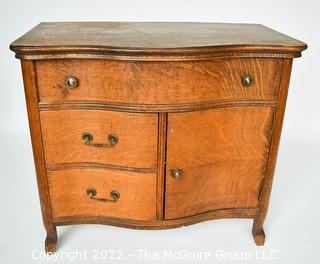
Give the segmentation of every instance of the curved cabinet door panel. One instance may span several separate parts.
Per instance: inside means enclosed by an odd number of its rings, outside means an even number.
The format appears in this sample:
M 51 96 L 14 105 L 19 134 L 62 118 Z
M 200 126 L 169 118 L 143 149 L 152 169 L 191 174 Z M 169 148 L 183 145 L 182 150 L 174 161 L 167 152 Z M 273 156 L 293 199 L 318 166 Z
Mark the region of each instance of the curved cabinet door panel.
M 271 133 L 271 129 L 274 112 L 274 107 L 255 107 L 232 107 L 195 112 L 168 114 L 167 169 L 165 203 L 165 219 L 171 219 L 185 217 L 212 210 L 236 208 L 258 208 L 260 190 L 264 179 Z

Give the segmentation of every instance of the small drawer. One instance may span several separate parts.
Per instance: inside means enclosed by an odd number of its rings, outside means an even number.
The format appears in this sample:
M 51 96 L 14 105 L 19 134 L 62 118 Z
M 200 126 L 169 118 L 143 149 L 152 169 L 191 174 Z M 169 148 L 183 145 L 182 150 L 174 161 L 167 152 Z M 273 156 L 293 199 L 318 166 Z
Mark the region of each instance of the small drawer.
M 270 58 L 240 58 L 218 59 L 204 61 L 156 62 L 147 62 L 139 61 L 135 62 L 86 59 L 78 59 L 43 61 L 36 62 L 40 101 L 44 102 L 79 101 L 92 101 L 125 104 L 183 104 L 221 100 L 243 99 L 276 101 L 282 64 L 282 59 Z
M 149 174 L 100 169 L 73 169 L 69 170 L 48 172 L 49 190 L 53 216 L 54 219 L 67 217 L 80 216 L 100 216 L 122 218 L 138 220 L 155 220 L 156 216 L 156 175 L 151 173 Z
M 45 157 L 47 166 L 58 164 L 73 163 L 101 163 L 116 166 L 139 168 L 156 168 L 157 152 L 158 114 L 140 114 L 120 112 L 115 112 L 99 110 L 61 110 L 59 111 L 44 111 L 40 112 L 44 146 Z

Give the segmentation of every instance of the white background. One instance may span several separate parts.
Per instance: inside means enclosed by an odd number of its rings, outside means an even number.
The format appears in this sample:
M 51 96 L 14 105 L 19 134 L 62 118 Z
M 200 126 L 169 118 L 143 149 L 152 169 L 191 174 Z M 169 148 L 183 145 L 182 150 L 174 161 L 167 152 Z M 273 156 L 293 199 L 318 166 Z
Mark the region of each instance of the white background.
M 269 212 L 265 223 L 266 243 L 264 247 L 256 247 L 251 236 L 252 220 L 216 220 L 178 229 L 161 231 L 139 231 L 106 226 L 93 225 L 64 227 L 58 228 L 59 242 L 57 253 L 87 250 L 89 263 L 130 263 L 147 262 L 145 258 L 139 258 L 136 249 L 143 249 L 160 253 L 160 257 L 151 263 L 164 263 L 163 250 L 209 252 L 211 260 L 199 261 L 206 263 L 320 263 L 319 198 L 320 172 L 320 89 L 318 80 L 320 73 L 320 2 L 316 0 L 292 1 L 286 0 L 252 1 L 248 0 L 236 1 L 227 0 L 219 1 L 184 0 L 138 1 L 66 0 L 46 1 L 0 0 L 0 124 L 1 128 L 0 155 L 0 263 L 46 263 L 32 258 L 32 251 L 35 250 L 35 257 L 39 257 L 38 251 L 43 251 L 45 234 L 42 224 L 28 127 L 20 65 L 8 47 L 11 42 L 41 21 L 184 21 L 261 23 L 306 42 L 309 47 L 302 57 L 294 61 L 292 75 L 275 179 Z M 121 249 L 125 255 L 134 254 L 117 261 L 92 261 L 93 251 L 105 249 Z M 178 260 L 167 259 L 169 263 L 182 263 L 178 256 Z M 64 254 L 63 260 L 49 263 L 68 263 Z M 243 260 L 245 255 L 249 260 Z M 259 259 L 254 256 L 257 252 Z

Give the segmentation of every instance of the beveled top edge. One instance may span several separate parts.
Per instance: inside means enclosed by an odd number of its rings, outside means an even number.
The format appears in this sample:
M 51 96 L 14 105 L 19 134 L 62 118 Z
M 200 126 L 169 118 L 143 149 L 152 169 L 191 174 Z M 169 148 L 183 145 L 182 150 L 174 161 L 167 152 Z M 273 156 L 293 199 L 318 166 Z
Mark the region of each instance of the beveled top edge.
M 105 54 L 122 56 L 183 56 L 220 53 L 231 52 L 290 54 L 294 57 L 300 56 L 301 51 L 307 48 L 307 44 L 259 24 L 206 23 L 182 22 L 42 22 L 12 43 L 9 47 L 15 52 L 18 58 L 30 55 L 52 54 L 50 56 L 65 54 L 88 54 L 93 53 L 101 55 Z

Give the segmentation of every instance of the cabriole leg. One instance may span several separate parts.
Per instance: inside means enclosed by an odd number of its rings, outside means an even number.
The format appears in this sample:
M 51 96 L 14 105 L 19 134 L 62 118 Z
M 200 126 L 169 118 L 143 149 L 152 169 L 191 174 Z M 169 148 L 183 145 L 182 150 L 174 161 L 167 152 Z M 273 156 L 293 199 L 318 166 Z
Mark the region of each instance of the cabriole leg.
M 258 223 L 256 219 L 253 222 L 252 232 L 255 242 L 258 246 L 263 246 L 265 242 L 265 233 L 263 227 L 263 223 Z
M 47 254 L 50 253 L 54 253 L 56 251 L 57 237 L 57 231 L 55 225 L 51 230 L 47 230 L 47 235 L 45 241 L 45 251 Z

